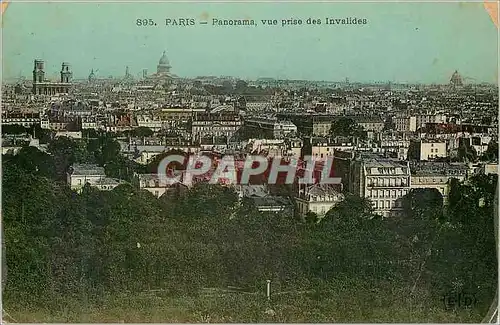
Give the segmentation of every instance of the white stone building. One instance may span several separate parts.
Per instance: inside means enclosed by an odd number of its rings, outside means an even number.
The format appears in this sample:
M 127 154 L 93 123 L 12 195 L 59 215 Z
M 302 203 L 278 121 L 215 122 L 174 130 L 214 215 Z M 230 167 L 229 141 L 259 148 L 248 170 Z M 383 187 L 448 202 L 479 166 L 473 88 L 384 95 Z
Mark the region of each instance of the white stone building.
M 80 192 L 86 184 L 89 184 L 90 186 L 98 188 L 100 190 L 112 190 L 117 186 L 124 183 L 124 182 L 118 179 L 110 178 L 106 176 L 104 168 L 96 165 L 88 164 L 75 164 L 71 166 L 67 174 L 67 182 L 71 189 Z
M 304 184 L 299 186 L 297 194 L 295 199 L 296 203 L 297 211 L 300 216 L 305 217 L 308 212 L 315 212 L 319 217 L 323 217 L 329 210 L 344 199 L 344 196 L 332 186 L 327 184 L 314 184 L 312 185 Z

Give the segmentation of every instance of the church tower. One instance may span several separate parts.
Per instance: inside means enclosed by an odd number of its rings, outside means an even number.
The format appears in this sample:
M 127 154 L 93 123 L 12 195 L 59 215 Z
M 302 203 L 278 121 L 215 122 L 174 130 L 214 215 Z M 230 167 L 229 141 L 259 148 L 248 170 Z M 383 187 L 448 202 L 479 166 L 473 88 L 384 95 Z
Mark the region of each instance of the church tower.
M 62 66 L 60 73 L 60 82 L 63 83 L 69 83 L 71 82 L 72 74 L 69 63 L 63 61 Z
M 40 91 L 41 85 L 39 85 L 45 81 L 44 62 L 43 60 L 34 60 L 33 79 L 32 92 L 33 94 L 37 94 L 41 93 L 41 89 Z
M 95 74 L 93 69 L 92 68 L 91 72 L 88 77 L 88 82 L 92 82 L 95 81 Z
M 44 61 L 42 60 L 36 60 L 34 61 L 33 78 L 33 84 L 40 83 L 44 82 L 45 78 L 44 65 Z

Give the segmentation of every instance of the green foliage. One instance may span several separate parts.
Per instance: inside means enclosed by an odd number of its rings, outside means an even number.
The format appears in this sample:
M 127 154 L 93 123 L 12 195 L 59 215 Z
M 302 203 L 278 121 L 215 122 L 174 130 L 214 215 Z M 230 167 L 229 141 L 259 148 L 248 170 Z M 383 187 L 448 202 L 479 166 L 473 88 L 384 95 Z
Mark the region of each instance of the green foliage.
M 464 142 L 458 147 L 458 151 L 457 156 L 458 160 L 464 162 L 473 162 L 477 161 L 478 156 L 476 151 L 475 148 Z
M 66 137 L 58 137 L 50 142 L 48 146 L 48 152 L 52 155 L 55 166 L 56 175 L 60 178 L 64 180 L 65 174 L 70 166 L 75 163 L 95 163 L 95 157 L 87 149 L 86 141 L 73 139 Z
M 437 189 L 431 188 L 417 188 L 411 190 L 403 199 L 403 208 L 406 215 L 414 219 L 438 218 L 441 219 L 443 212 L 443 198 L 441 194 Z
M 363 139 L 366 138 L 366 133 L 363 128 L 356 123 L 353 119 L 345 117 L 341 117 L 332 123 L 331 130 L 331 136 L 339 136 L 358 137 Z
M 428 320 L 428 309 L 438 319 L 465 319 L 454 311 L 448 312 L 438 308 L 442 295 L 454 290 L 467 290 L 477 296 L 479 303 L 472 313 L 479 316 L 489 303 L 496 287 L 496 256 L 493 230 L 496 176 L 476 175 L 464 184 L 452 179 L 448 206 L 444 216 L 441 207 L 442 201 L 433 190 L 415 190 L 409 194 L 407 216 L 389 219 L 377 218 L 370 200 L 347 194 L 344 201 L 333 208 L 318 222 L 301 223 L 286 213 L 260 213 L 250 199 L 239 200 L 235 190 L 219 185 L 201 183 L 176 194 L 155 198 L 150 192 L 139 190 L 130 185 L 122 185 L 111 191 L 100 191 L 88 186 L 78 195 L 54 178 L 58 158 L 64 158 L 66 163 L 93 160 L 105 164 L 107 173 L 122 176 L 139 168 L 121 156 L 114 140 L 103 137 L 85 143 L 63 138 L 55 140 L 49 147 L 53 157 L 31 148 L 23 148 L 18 156 L 3 156 L 2 207 L 8 274 L 3 303 L 7 310 L 15 308 L 29 314 L 28 308 L 40 308 L 53 315 L 60 315 L 69 302 L 78 303 L 82 316 L 91 310 L 111 310 L 137 321 L 168 321 L 171 314 L 182 309 L 182 315 L 177 320 L 200 321 L 201 315 L 224 321 L 353 321 L 366 320 L 395 321 Z M 224 288 L 234 286 L 251 293 L 206 297 L 207 288 Z M 272 280 L 274 317 L 262 312 L 268 307 L 264 296 L 266 279 Z M 131 317 L 145 308 L 157 309 L 157 314 L 139 319 Z M 162 289 L 163 299 L 144 298 L 145 292 Z M 426 312 L 417 317 L 413 308 L 418 305 Z M 75 315 L 50 320 L 78 320 Z
M 25 173 L 37 174 L 49 178 L 56 178 L 55 169 L 55 163 L 53 157 L 41 151 L 34 147 L 26 146 L 21 149 L 16 155 L 3 155 L 4 162 L 4 166 L 12 167 L 15 166 L 20 169 Z
M 332 221 L 337 221 L 353 225 L 355 228 L 357 225 L 365 220 L 369 220 L 375 218 L 374 208 L 372 203 L 369 199 L 361 197 L 347 193 L 344 200 L 339 203 L 332 208 L 325 217 L 325 222 Z
M 306 213 L 305 217 L 305 221 L 308 223 L 316 224 L 319 220 L 319 216 L 314 212 L 310 211 Z
M 498 146 L 498 142 L 496 139 L 492 139 L 488 144 L 487 150 L 486 150 L 481 158 L 484 161 L 498 161 L 498 154 L 499 150 Z
M 136 127 L 138 128 L 134 128 L 130 133 L 130 136 L 137 137 L 150 137 L 155 133 L 150 128 L 146 127 Z
M 150 173 L 157 173 L 158 171 L 158 167 L 161 161 L 166 157 L 174 155 L 179 155 L 185 157 L 185 163 L 173 162 L 170 163 L 168 167 L 177 170 L 185 170 L 188 157 L 188 156 L 185 151 L 173 149 L 168 151 L 154 157 L 148 164 L 146 168 L 147 172 Z
M 19 135 L 27 133 L 27 132 L 26 128 L 21 125 L 15 124 L 13 125 L 2 125 L 2 134 L 14 134 Z

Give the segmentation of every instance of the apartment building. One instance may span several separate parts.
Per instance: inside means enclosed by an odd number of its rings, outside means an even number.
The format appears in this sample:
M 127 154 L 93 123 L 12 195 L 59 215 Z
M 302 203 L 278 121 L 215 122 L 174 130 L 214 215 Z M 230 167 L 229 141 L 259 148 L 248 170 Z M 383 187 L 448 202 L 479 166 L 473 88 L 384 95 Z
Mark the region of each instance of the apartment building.
M 302 217 L 306 216 L 308 212 L 315 212 L 319 217 L 323 217 L 329 210 L 344 199 L 344 195 L 339 192 L 336 187 L 326 184 L 315 184 L 311 185 L 305 184 L 300 184 L 298 188 L 298 192 L 295 198 L 297 210 L 298 214 Z
M 409 192 L 411 183 L 411 177 L 409 163 L 406 161 L 382 157 L 377 154 L 366 152 L 349 152 L 336 150 L 334 154 L 335 158 L 333 164 L 336 176 L 342 178 L 342 183 L 349 192 L 362 197 L 365 197 L 371 200 L 375 208 L 375 212 L 385 217 L 402 214 L 402 198 Z
M 444 158 L 448 156 L 448 150 L 447 142 L 443 140 L 425 140 L 415 140 L 411 141 L 408 151 L 408 158 L 416 160 L 423 161 L 431 160 L 439 158 Z
M 161 130 L 163 125 L 161 120 L 159 117 L 152 115 L 137 115 L 136 117 L 137 127 L 145 127 L 150 129 L 156 132 Z
M 364 160 L 360 162 L 362 167 L 361 172 L 359 186 L 360 191 L 363 196 L 370 199 L 373 203 L 376 212 L 385 217 L 401 214 L 402 210 L 402 198 L 409 192 L 411 183 L 410 174 L 410 170 L 408 162 L 402 161 L 375 158 L 375 159 Z
M 239 115 L 232 113 L 220 113 L 216 114 L 204 113 L 199 113 L 194 115 L 192 122 L 192 139 L 199 141 L 201 138 L 208 137 L 218 137 L 222 136 L 228 139 L 234 135 L 242 125 L 242 122 Z
M 410 165 L 411 171 L 411 189 L 425 188 L 430 189 L 436 189 L 442 195 L 444 204 L 448 204 L 448 197 L 450 190 L 450 180 L 454 178 L 460 181 L 464 181 L 467 177 L 469 173 L 469 169 L 467 165 L 459 163 L 453 163 L 453 164 L 442 162 L 415 162 Z
M 297 127 L 291 122 L 287 120 L 279 120 L 275 117 L 261 116 L 257 116 L 249 118 L 244 120 L 244 125 L 258 130 L 265 134 L 267 133 L 275 139 L 281 139 L 291 134 L 297 134 Z
M 393 122 L 395 126 L 395 130 L 401 132 L 415 132 L 417 129 L 417 120 L 415 116 L 408 116 L 406 117 L 397 117 L 393 118 Z
M 25 127 L 31 127 L 31 126 L 39 124 L 41 119 L 40 118 L 40 114 L 36 113 L 6 113 L 2 114 L 2 119 L 1 121 L 2 125 L 19 125 Z
M 372 117 L 368 116 L 358 116 L 354 117 L 354 119 L 359 126 L 363 127 L 364 130 L 370 132 L 375 132 L 377 133 L 382 131 L 384 127 L 384 122 L 381 118 L 376 116 Z
M 152 193 L 156 198 L 160 197 L 165 194 L 180 194 L 188 188 L 180 182 L 177 182 L 171 185 L 166 179 L 162 178 L 157 174 L 136 174 L 134 178 L 134 184 L 140 189 L 146 190 Z M 180 172 L 175 171 L 176 175 L 172 175 L 172 177 L 179 176 Z

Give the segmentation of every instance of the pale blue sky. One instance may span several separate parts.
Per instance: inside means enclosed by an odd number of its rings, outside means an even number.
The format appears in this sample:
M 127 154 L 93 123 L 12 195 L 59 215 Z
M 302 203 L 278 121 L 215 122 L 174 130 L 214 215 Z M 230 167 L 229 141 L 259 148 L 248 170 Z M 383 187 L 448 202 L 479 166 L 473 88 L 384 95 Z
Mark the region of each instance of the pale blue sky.
M 135 76 L 145 68 L 154 73 L 161 51 L 166 50 L 175 74 L 187 77 L 203 75 L 228 75 L 246 78 L 266 77 L 339 81 L 348 78 L 352 81 L 376 81 L 446 83 L 454 70 L 458 70 L 462 75 L 479 81 L 496 82 L 498 71 L 498 32 L 481 3 L 151 3 L 12 3 L 7 10 L 3 22 L 3 77 L 30 76 L 34 58 L 45 59 L 47 76 L 57 75 L 62 61 L 70 61 L 75 78 L 85 78 L 93 67 L 99 76 L 124 75 L 126 65 Z M 163 27 L 165 18 L 199 18 L 205 12 L 212 18 L 253 18 L 259 25 L 255 27 L 219 27 L 197 24 L 191 27 Z M 259 23 L 261 19 L 309 18 L 320 18 L 323 24 L 319 26 L 266 27 Z M 361 26 L 346 25 L 332 26 L 324 24 L 325 17 L 339 18 L 352 17 L 366 18 L 369 24 Z M 155 27 L 136 27 L 136 18 L 152 18 L 159 24 Z

